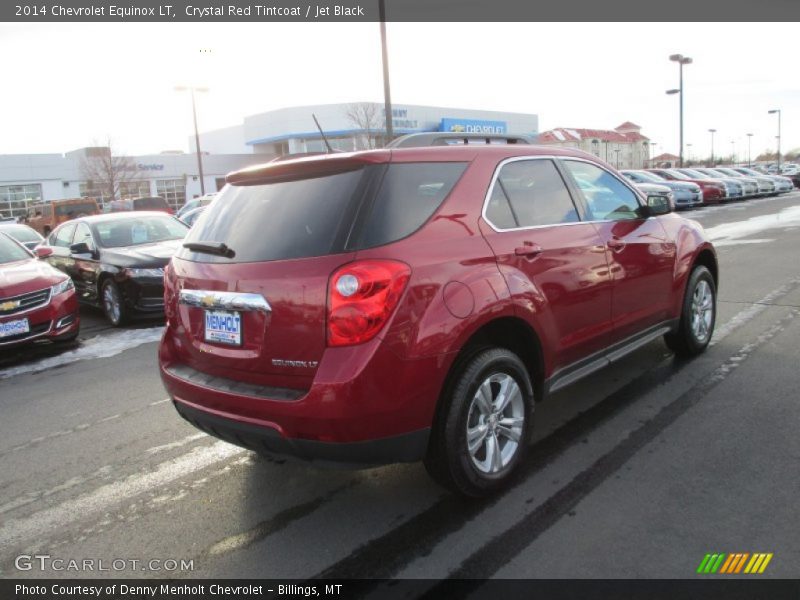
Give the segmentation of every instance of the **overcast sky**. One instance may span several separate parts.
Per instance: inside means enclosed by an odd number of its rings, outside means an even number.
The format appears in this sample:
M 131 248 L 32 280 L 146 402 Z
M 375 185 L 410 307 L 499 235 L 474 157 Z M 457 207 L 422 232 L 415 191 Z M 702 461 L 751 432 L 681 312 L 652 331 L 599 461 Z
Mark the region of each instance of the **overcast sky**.
M 800 147 L 800 87 L 797 76 L 798 49 L 795 24 L 730 23 L 712 24 L 391 23 L 387 25 L 393 101 L 399 103 L 536 113 L 542 131 L 556 127 L 612 128 L 628 120 L 639 124 L 661 152 L 678 153 L 678 98 L 664 93 L 678 85 L 678 66 L 667 57 L 680 52 L 695 61 L 685 69 L 685 142 L 693 144 L 687 151 L 693 158 L 710 154 L 710 128 L 716 128 L 715 154 L 731 155 L 733 140 L 738 154 L 746 160 L 747 133 L 752 133 L 752 155 L 776 147 L 777 119 L 767 109 L 782 108 L 782 151 Z M 187 140 L 192 131 L 189 97 L 172 89 L 179 84 L 209 85 L 210 91 L 197 99 L 201 131 L 239 124 L 245 116 L 277 108 L 323 103 L 383 100 L 379 24 L 302 23 L 273 25 L 212 23 L 184 24 L 103 23 L 99 24 L 0 24 L 0 54 L 3 58 L 4 90 L 0 113 L 0 153 L 61 153 L 112 137 L 118 150 L 133 155 L 173 149 L 189 150 Z

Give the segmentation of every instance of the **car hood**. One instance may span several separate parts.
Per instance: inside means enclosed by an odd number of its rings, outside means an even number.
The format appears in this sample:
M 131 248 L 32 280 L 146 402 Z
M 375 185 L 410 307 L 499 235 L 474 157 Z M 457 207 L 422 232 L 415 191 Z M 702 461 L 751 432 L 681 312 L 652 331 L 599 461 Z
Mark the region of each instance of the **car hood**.
M 48 264 L 35 258 L 0 265 L 0 298 L 6 298 L 40 290 L 51 286 L 65 279 L 65 275 Z
M 113 248 L 102 249 L 101 258 L 103 262 L 122 267 L 164 267 L 181 246 L 183 240 L 179 239 L 150 244 Z

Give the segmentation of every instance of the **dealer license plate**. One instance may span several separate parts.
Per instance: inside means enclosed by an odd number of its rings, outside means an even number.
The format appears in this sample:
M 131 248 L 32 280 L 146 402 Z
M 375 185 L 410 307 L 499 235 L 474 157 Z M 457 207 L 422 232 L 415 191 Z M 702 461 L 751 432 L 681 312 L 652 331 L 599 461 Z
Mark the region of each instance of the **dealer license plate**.
M 19 319 L 0 323 L 0 338 L 9 337 L 26 333 L 30 331 L 29 323 L 27 318 Z
M 205 313 L 205 341 L 231 345 L 241 345 L 242 341 L 242 332 L 241 313 L 232 311 L 215 311 L 207 310 Z

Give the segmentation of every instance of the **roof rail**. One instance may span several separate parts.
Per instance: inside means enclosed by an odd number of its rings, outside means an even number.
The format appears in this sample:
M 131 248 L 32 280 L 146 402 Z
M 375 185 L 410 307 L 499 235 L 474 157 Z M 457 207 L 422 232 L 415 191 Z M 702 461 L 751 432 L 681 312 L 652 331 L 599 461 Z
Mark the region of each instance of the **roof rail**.
M 459 132 L 424 132 L 404 135 L 393 140 L 387 144 L 385 148 L 400 148 L 457 145 L 528 144 L 535 144 L 535 136 L 523 134 L 475 133 Z

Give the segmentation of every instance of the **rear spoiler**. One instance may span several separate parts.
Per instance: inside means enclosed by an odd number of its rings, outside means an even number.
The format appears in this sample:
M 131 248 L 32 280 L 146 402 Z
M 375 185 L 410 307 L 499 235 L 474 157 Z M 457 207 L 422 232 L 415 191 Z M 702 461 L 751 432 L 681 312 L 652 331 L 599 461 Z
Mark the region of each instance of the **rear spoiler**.
M 376 150 L 367 152 L 324 154 L 256 165 L 230 173 L 226 177 L 226 182 L 235 185 L 244 185 L 288 181 L 303 178 L 324 176 L 358 169 L 370 164 L 388 163 L 391 158 L 391 150 Z

